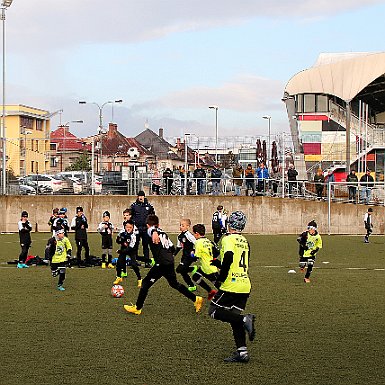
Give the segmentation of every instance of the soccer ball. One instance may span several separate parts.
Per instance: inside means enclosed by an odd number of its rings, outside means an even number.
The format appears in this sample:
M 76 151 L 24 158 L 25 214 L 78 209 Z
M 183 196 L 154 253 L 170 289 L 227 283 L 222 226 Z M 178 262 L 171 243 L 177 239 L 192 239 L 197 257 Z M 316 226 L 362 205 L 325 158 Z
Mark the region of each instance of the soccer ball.
M 119 285 L 113 285 L 111 289 L 111 295 L 115 298 L 119 298 L 123 296 L 124 294 L 124 290 L 123 286 Z

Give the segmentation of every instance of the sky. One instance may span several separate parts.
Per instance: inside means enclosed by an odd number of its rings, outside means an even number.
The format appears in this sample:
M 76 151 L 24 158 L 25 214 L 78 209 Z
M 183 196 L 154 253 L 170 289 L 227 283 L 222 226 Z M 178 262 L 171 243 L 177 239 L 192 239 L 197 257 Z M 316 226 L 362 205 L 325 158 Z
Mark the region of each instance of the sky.
M 218 105 L 218 136 L 267 136 L 268 122 L 263 116 L 271 116 L 271 134 L 289 131 L 286 110 L 281 100 L 286 84 L 293 75 L 314 65 L 319 54 L 325 52 L 384 52 L 384 25 L 385 1 L 367 0 L 311 0 L 273 0 L 269 2 L 258 0 L 102 0 L 14 0 L 6 15 L 6 104 L 22 104 L 53 111 L 64 110 L 52 118 L 52 127 L 79 119 L 85 120 L 83 124 L 70 123 L 70 129 L 75 135 L 84 136 L 96 134 L 99 123 L 99 108 L 94 103 L 101 105 L 108 101 L 123 100 L 121 104 L 106 104 L 103 108 L 103 125 L 113 120 L 124 135 L 132 138 L 143 131 L 146 123 L 154 132 L 163 126 L 166 138 L 191 133 L 200 136 L 215 136 L 215 110 L 209 109 L 210 105 Z M 83 99 L 87 104 L 78 104 Z

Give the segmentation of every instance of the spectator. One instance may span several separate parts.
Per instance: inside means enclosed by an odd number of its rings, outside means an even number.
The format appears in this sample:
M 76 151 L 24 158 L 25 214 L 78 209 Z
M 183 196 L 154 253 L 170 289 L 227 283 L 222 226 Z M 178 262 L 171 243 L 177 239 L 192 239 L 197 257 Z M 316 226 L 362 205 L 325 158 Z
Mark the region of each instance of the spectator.
M 258 192 L 263 194 L 265 193 L 266 185 L 266 180 L 270 179 L 269 178 L 269 174 L 267 169 L 265 166 L 264 162 L 261 162 L 259 167 L 258 167 L 256 171 L 258 180 L 258 184 L 257 188 Z
M 186 171 L 183 166 L 179 166 L 178 170 L 180 179 L 181 193 L 181 195 L 184 195 L 185 191 L 185 185 Z
M 356 202 L 356 197 L 358 182 L 358 178 L 356 174 L 355 170 L 351 170 L 351 171 L 347 177 L 346 180 L 348 183 L 350 182 L 354 182 L 353 184 L 348 184 L 349 202 L 357 203 Z
M 334 197 L 334 189 L 335 177 L 332 170 L 328 170 L 327 177 L 326 175 L 325 182 L 327 186 L 327 191 L 328 197 L 329 199 L 329 190 L 330 192 L 330 199 L 333 199 Z
M 374 179 L 371 175 L 369 169 L 367 169 L 365 174 L 360 178 L 360 185 L 362 186 L 361 193 L 361 202 L 367 204 L 369 204 L 371 197 L 372 188 L 374 187 Z
M 241 190 L 243 182 L 242 176 L 243 173 L 243 169 L 241 165 L 239 165 L 233 168 L 233 170 L 232 177 L 233 175 L 233 180 L 235 188 L 235 196 L 240 196 L 241 194 Z
M 193 173 L 193 177 L 196 179 L 197 189 L 197 193 L 198 195 L 202 195 L 205 193 L 204 188 L 206 176 L 206 172 L 205 171 L 199 163 Z
M 273 197 L 277 196 L 278 186 L 281 175 L 280 174 L 278 171 L 278 167 L 273 167 L 272 172 L 270 176 L 271 180 L 272 191 L 272 195 Z
M 317 171 L 316 175 L 314 176 L 314 180 L 317 197 L 318 200 L 321 200 L 323 195 L 324 185 L 325 179 L 323 174 L 322 169 L 319 168 Z
M 163 173 L 163 178 L 165 182 L 166 191 L 166 195 L 170 195 L 172 190 L 173 180 L 173 173 L 169 167 L 167 167 Z
M 220 170 L 216 164 L 215 164 L 213 169 L 211 172 L 212 190 L 212 194 L 215 195 L 219 195 L 220 191 L 220 183 L 222 175 L 222 171 Z
M 289 190 L 289 197 L 292 197 L 292 192 L 293 186 L 296 186 L 297 188 L 297 193 L 298 195 L 298 190 L 297 177 L 298 173 L 293 164 L 290 164 L 287 173 L 288 184 Z
M 152 176 L 152 192 L 156 195 L 160 195 L 161 177 L 159 170 L 156 167 L 153 171 Z
M 253 169 L 251 164 L 249 163 L 246 168 L 244 174 L 245 174 L 246 186 L 246 197 L 248 194 L 249 189 L 251 189 L 252 193 L 251 195 L 254 196 L 255 194 L 255 183 L 254 179 L 255 175 L 255 170 Z

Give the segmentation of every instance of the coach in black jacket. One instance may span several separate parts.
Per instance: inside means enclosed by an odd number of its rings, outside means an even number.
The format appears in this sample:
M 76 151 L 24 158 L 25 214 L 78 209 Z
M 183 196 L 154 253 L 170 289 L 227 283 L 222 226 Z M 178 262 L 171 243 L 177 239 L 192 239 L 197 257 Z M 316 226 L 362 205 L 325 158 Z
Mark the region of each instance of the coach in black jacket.
M 142 240 L 143 253 L 146 264 L 150 264 L 149 249 L 149 238 L 147 232 L 147 226 L 146 224 L 148 215 L 155 215 L 155 211 L 153 206 L 149 203 L 143 190 L 138 192 L 137 200 L 131 205 L 132 215 L 132 219 L 138 229 L 139 233 L 137 236 L 138 243 Z

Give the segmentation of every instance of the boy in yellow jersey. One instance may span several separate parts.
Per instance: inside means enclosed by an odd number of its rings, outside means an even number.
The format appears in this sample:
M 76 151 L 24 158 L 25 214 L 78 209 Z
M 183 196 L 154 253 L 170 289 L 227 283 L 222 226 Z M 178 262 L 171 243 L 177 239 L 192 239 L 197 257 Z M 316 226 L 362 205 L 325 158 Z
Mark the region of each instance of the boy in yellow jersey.
M 60 229 L 55 231 L 54 237 L 50 238 L 47 244 L 46 249 L 46 256 L 51 262 L 51 273 L 53 277 L 59 276 L 58 282 L 57 289 L 64 292 L 63 282 L 64 284 L 67 263 L 67 259 L 70 258 L 72 252 L 72 248 L 71 244 L 69 240 L 65 235 L 65 229 Z
M 299 245 L 299 255 L 300 257 L 299 266 L 302 272 L 304 272 L 306 268 L 306 273 L 304 279 L 304 283 L 310 283 L 310 275 L 312 271 L 315 262 L 316 254 L 322 247 L 322 239 L 320 235 L 317 230 L 317 225 L 314 220 L 308 223 L 307 231 L 303 232 L 297 239 Z
M 255 315 L 251 314 L 242 315 L 252 288 L 248 274 L 249 258 L 250 250 L 248 240 L 241 234 L 246 224 L 246 217 L 244 213 L 240 211 L 236 211 L 231 214 L 228 220 L 229 233 L 223 237 L 221 242 L 220 259 L 213 259 L 212 264 L 220 268 L 220 272 L 216 282 L 216 286 L 219 290 L 211 302 L 209 309 L 209 315 L 213 318 L 230 324 L 232 328 L 234 338 L 237 349 L 235 353 L 223 361 L 227 362 L 241 362 L 245 363 L 249 361 L 249 356 L 246 344 L 246 331 L 251 342 L 255 337 Z
M 217 292 L 218 291 L 213 289 L 202 279 L 205 278 L 215 284 L 218 276 L 218 270 L 216 266 L 211 265 L 211 261 L 219 255 L 219 253 L 212 241 L 205 237 L 205 226 L 202 224 L 197 224 L 193 226 L 193 234 L 196 240 L 194 245 L 195 249 L 190 256 L 197 258 L 198 264 L 192 271 L 192 280 L 197 284 L 207 291 L 209 302 L 214 297 Z

